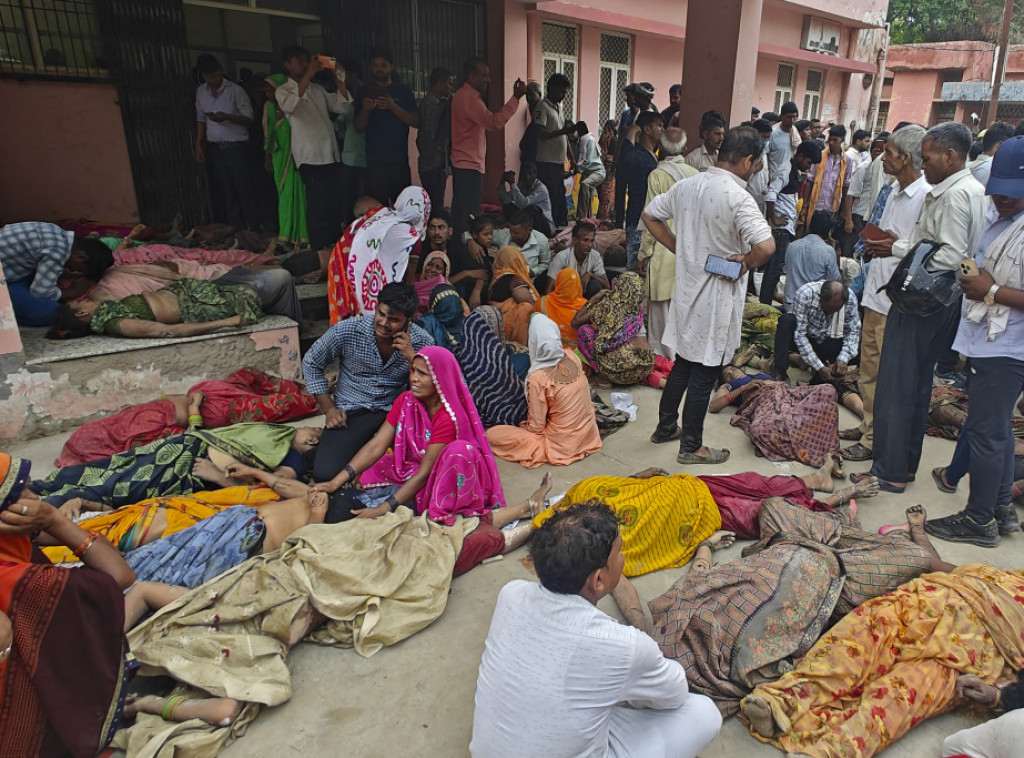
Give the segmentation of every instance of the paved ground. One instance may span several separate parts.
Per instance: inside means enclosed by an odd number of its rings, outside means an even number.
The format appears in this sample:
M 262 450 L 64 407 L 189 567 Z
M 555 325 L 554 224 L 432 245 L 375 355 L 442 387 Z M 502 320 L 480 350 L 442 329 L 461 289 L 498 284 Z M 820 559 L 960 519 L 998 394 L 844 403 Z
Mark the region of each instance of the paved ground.
M 468 755 L 477 668 L 498 590 L 511 579 L 534 577 L 522 563 L 525 547 L 499 561 L 478 567 L 454 581 L 447 610 L 433 625 L 404 642 L 367 660 L 350 651 L 301 644 L 289 657 L 295 696 L 286 704 L 261 714 L 245 735 L 224 752 L 225 758 L 250 758 L 288 755 L 373 757 L 391 753 L 411 754 L 428 758 L 454 758 Z M 610 473 L 629 474 L 653 465 L 678 473 L 674 445 L 654 446 L 649 442 L 660 392 L 645 387 L 632 390 L 640 409 L 638 419 L 607 439 L 603 451 L 572 466 L 530 470 L 498 461 L 508 499 L 525 499 L 535 488 L 545 470 L 551 471 L 555 494 L 586 476 Z M 860 512 L 866 529 L 902 521 L 905 507 L 922 502 L 933 516 L 946 515 L 962 507 L 966 494 L 966 482 L 956 496 L 938 492 L 928 473 L 934 466 L 947 464 L 954 445 L 948 441 L 927 437 L 919 480 L 903 495 L 884 495 L 861 502 Z M 728 425 L 729 412 L 707 419 L 706 441 L 732 449 L 731 459 L 712 473 L 805 474 L 810 470 L 799 464 L 773 464 L 756 456 L 744 433 Z M 940 755 L 942 737 L 973 722 L 970 717 L 956 712 L 924 723 L 884 753 L 885 758 L 920 758 Z M 989 550 L 947 543 L 937 543 L 942 556 L 953 563 L 983 561 L 1004 569 L 1022 568 L 1023 533 L 1003 540 L 998 548 Z M 717 741 L 702 753 L 703 758 L 770 758 L 781 753 L 755 740 L 739 721 L 730 718 Z M 37 476 L 49 471 L 65 437 L 54 437 L 14 447 L 10 452 L 34 459 Z M 634 580 L 645 600 L 662 593 L 685 569 L 661 571 Z M 720 562 L 738 557 L 742 543 L 716 556 Z M 853 416 L 841 408 L 841 428 L 852 425 Z M 616 616 L 613 604 L 606 598 L 600 607 Z M 847 466 L 847 472 L 866 470 L 866 463 Z

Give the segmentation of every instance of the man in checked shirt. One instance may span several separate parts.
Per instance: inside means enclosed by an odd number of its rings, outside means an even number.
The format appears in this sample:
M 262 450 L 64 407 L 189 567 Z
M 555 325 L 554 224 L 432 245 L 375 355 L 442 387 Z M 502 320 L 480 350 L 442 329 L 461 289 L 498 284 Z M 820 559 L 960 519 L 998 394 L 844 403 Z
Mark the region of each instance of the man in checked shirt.
M 795 347 L 812 372 L 811 384 L 840 382 L 850 362 L 857 356 L 861 326 L 856 298 L 845 285 L 837 281 L 821 281 L 806 283 L 795 293 L 790 311 L 780 317 L 776 331 L 774 354 L 774 376 L 787 381 L 790 350 Z

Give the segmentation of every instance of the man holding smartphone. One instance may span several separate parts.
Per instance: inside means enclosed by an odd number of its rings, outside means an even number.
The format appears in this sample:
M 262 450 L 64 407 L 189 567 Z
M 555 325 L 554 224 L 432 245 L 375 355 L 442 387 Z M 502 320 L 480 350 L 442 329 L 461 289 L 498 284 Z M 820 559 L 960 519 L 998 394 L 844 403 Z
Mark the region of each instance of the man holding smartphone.
M 679 463 L 722 463 L 729 458 L 729 450 L 709 448 L 703 444 L 703 425 L 711 394 L 722 365 L 730 361 L 740 344 L 743 303 L 746 291 L 746 272 L 768 261 L 775 249 L 771 229 L 746 187 L 747 180 L 760 167 L 765 143 L 753 127 L 743 126 L 728 130 L 719 152 L 717 165 L 695 177 L 675 184 L 669 191 L 653 199 L 641 216 L 653 238 L 675 253 L 677 264 L 671 311 L 662 341 L 675 354 L 675 363 L 662 394 L 658 425 L 650 440 L 658 444 L 680 439 Z M 740 264 L 739 277 L 731 279 L 706 272 L 705 267 L 712 254 Z M 679 406 L 686 395 L 681 428 L 677 423 Z M 674 220 L 675 235 L 665 222 Z

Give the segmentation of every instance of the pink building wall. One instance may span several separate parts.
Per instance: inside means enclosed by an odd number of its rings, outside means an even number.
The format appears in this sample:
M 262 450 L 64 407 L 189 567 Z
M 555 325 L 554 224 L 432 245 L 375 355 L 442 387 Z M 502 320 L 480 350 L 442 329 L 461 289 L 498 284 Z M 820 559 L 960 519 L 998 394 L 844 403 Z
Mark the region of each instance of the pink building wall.
M 0 80 L 0 100 L 4 103 L 6 132 L 13 137 L 0 143 L 0 224 L 24 220 L 54 221 L 65 218 L 89 218 L 105 222 L 130 224 L 138 221 L 138 213 L 122 121 L 115 88 L 111 84 Z

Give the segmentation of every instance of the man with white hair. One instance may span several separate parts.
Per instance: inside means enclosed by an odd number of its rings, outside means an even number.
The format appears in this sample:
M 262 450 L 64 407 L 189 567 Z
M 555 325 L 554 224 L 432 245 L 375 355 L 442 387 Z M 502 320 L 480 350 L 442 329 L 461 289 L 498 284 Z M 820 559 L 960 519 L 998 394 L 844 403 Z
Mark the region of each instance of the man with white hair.
M 654 352 L 670 360 L 674 358 L 672 350 L 661 342 L 671 307 L 672 293 L 675 281 L 675 253 L 656 241 L 648 229 L 644 225 L 637 272 L 645 278 L 648 297 L 648 340 Z M 697 175 L 698 171 L 687 163 L 683 154 L 687 143 L 686 132 L 677 127 L 669 127 L 661 136 L 659 153 L 662 160 L 648 177 L 646 202 L 648 206 L 654 198 L 666 192 L 679 181 Z M 674 220 L 668 220 L 668 227 L 674 232 Z

